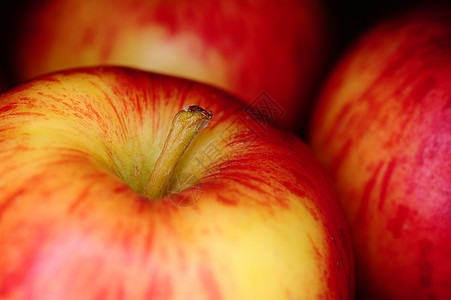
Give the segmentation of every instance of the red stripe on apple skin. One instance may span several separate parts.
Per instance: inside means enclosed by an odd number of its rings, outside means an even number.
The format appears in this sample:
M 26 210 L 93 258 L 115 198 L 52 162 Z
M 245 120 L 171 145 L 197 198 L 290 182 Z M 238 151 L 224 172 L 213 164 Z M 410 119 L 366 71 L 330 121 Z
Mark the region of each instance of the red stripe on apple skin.
M 15 109 L 18 106 L 15 104 L 7 104 L 7 105 L 0 107 L 0 114 L 8 112 Z
M 353 222 L 355 222 L 356 226 L 367 220 L 367 215 L 369 211 L 369 206 L 371 201 L 371 197 L 379 176 L 379 172 L 381 171 L 383 164 L 381 161 L 376 167 L 372 174 L 372 176 L 366 183 L 363 190 L 360 200 L 360 205 L 356 214 L 355 219 Z
M 392 158 L 388 164 L 382 179 L 381 186 L 380 197 L 378 207 L 379 211 L 383 210 L 387 195 L 388 187 L 391 178 L 393 174 L 397 164 L 397 162 L 396 158 Z
M 406 99 L 405 106 L 415 105 L 421 103 L 425 97 L 436 85 L 436 79 L 432 77 L 428 77 L 424 79 L 423 79 L 421 83 L 416 85 L 415 86 L 411 93 L 413 101 L 408 101 L 410 100 Z
M 3 215 L 3 214 L 7 212 L 11 205 L 13 205 L 16 200 L 17 202 L 17 198 L 24 194 L 25 193 L 25 189 L 20 189 L 15 191 L 14 190 L 13 194 L 9 195 L 8 198 L 4 199 L 1 203 L 0 201 L 0 222 L 1 222 Z M 0 188 L 0 193 L 5 193 L 1 190 Z
M 118 34 L 120 29 L 116 27 L 112 26 L 111 26 L 106 29 L 105 35 L 103 35 L 104 41 L 104 42 L 101 47 L 98 55 L 99 64 L 105 64 L 111 56 L 115 47 Z M 83 49 L 84 44 L 80 47 Z
M 204 288 L 207 293 L 207 298 L 205 299 L 215 300 L 219 300 L 223 299 L 221 291 L 215 279 L 214 273 L 206 266 L 201 264 L 198 268 L 198 272 L 199 276 Z
M 353 289 L 354 279 L 347 281 L 347 286 L 343 279 L 335 275 L 342 272 L 346 273 L 348 277 L 352 275 L 354 271 L 352 266 L 348 264 L 349 260 L 353 258 L 352 247 L 340 247 L 340 245 L 350 244 L 350 240 L 346 232 L 347 228 L 342 227 L 342 228 L 335 229 L 333 225 L 329 225 L 328 229 L 330 236 L 328 240 L 330 249 L 328 254 L 335 253 L 328 262 L 329 262 L 329 270 L 336 271 L 326 275 L 328 275 L 328 284 L 332 290 L 338 289 Z M 332 295 L 326 295 L 325 299 L 328 299 L 332 297 Z M 335 249 L 339 249 L 338 253 L 333 250 Z
M 46 117 L 46 115 L 41 113 L 33 112 L 18 112 L 16 113 L 10 113 L 11 116 L 27 116 L 42 117 Z
M 149 279 L 150 284 L 143 299 L 171 299 L 172 296 L 173 298 L 173 281 L 169 278 L 159 278 L 158 270 L 154 270 L 156 271 L 151 275 L 155 276 Z M 127 300 L 126 296 L 123 298 L 118 298 L 120 299 Z
M 333 121 L 334 123 L 330 128 L 330 130 L 327 135 L 324 139 L 323 142 L 323 146 L 327 147 L 327 145 L 338 137 L 339 130 L 347 123 L 349 118 L 349 114 L 352 108 L 352 103 L 346 103 L 348 104 L 344 105 L 340 112 Z M 315 120 L 319 123 L 318 124 L 323 122 L 317 120 Z M 321 107 L 319 107 L 318 111 L 320 111 Z
M 314 246 L 313 248 L 316 256 L 321 257 L 323 256 L 319 250 L 318 247 L 316 247 L 315 243 L 311 236 L 309 234 L 308 238 Z
M 220 194 L 217 196 L 217 200 L 222 203 L 229 206 L 237 206 L 239 202 L 235 197 L 235 199 L 224 197 Z
M 78 201 L 73 201 L 71 205 L 67 208 L 67 212 L 69 215 L 73 215 L 77 213 L 79 215 L 81 215 L 81 213 L 87 213 L 85 209 L 82 209 L 84 203 L 85 205 L 86 203 L 87 202 L 82 199 L 87 199 L 87 197 L 91 191 L 91 189 L 90 187 L 86 187 L 80 194 Z
M 349 138 L 341 147 L 341 148 L 333 159 L 329 162 L 322 161 L 324 162 L 322 163 L 330 163 L 329 171 L 331 176 L 334 180 L 339 176 L 338 172 L 340 169 L 342 164 L 346 159 L 351 151 L 353 145 L 353 141 Z M 324 145 L 324 147 L 328 147 L 328 144 L 330 140 L 326 140 L 328 141 L 322 145 Z M 337 134 L 335 138 L 339 138 Z

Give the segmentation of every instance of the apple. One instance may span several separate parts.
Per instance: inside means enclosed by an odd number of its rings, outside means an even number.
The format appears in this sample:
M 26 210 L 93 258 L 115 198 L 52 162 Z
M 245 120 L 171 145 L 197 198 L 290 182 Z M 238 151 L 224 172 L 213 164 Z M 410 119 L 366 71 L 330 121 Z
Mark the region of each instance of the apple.
M 296 130 L 302 112 L 314 93 L 328 57 L 328 18 L 322 0 L 283 0 L 279 1 L 263 0 L 205 0 L 201 1 L 185 0 L 153 1 L 149 0 L 95 1 L 63 0 L 47 0 L 21 5 L 28 8 L 26 12 L 19 13 L 14 45 L 11 51 L 14 69 L 19 82 L 44 73 L 74 67 L 100 65 L 120 65 L 183 77 L 210 84 L 230 92 L 251 104 L 263 90 L 278 104 L 271 108 L 271 117 L 287 128 Z
M 233 97 L 212 87 L 183 79 L 119 67 L 100 67 L 64 71 L 42 76 L 14 88 L 0 97 L 0 299 L 354 299 L 354 271 L 350 237 L 343 214 L 329 179 L 309 147 L 293 134 L 250 117 L 244 104 Z
M 449 7 L 435 6 L 418 6 L 399 11 L 367 32 L 342 59 L 328 80 L 316 107 L 310 129 L 310 144 L 320 160 L 330 173 L 346 215 L 355 249 L 357 272 L 357 294 L 364 299 L 451 299 L 451 111 L 451 11 Z

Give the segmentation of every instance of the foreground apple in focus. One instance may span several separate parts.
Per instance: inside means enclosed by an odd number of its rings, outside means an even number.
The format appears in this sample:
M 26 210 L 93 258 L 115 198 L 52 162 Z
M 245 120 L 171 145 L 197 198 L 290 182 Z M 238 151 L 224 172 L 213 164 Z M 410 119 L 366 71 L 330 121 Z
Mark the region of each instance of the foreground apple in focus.
M 194 82 L 121 68 L 93 68 L 48 75 L 26 83 L 4 94 L 0 99 L 0 298 L 21 299 L 352 299 L 354 286 L 351 244 L 343 216 L 325 173 L 307 146 L 295 136 L 251 119 L 240 102 L 214 89 Z M 160 156 L 174 116 L 181 108 L 195 104 L 213 112 L 213 119 L 194 139 L 181 157 L 166 190 L 163 198 L 151 200 L 146 197 L 152 170 Z
M 128 66 L 187 78 L 211 84 L 234 94 L 250 103 L 264 90 L 280 105 L 281 110 L 274 110 L 274 119 L 284 126 L 292 129 L 299 125 L 299 115 L 312 95 L 326 62 L 328 45 L 327 28 L 327 19 L 321 0 L 244 1 L 240 0 L 173 0 L 167 1 L 133 0 L 109 1 L 47 0 L 23 5 L 28 7 L 28 13 L 18 16 L 19 30 L 15 33 L 16 44 L 12 51 L 19 81 L 49 72 L 74 67 L 110 64 Z
M 311 130 L 311 143 L 320 160 L 330 171 L 351 228 L 351 232 L 355 245 L 358 285 L 362 299 L 451 299 L 451 101 L 451 12 L 449 7 L 413 9 L 392 20 L 387 20 L 365 36 L 343 60 L 331 77 L 316 109 Z

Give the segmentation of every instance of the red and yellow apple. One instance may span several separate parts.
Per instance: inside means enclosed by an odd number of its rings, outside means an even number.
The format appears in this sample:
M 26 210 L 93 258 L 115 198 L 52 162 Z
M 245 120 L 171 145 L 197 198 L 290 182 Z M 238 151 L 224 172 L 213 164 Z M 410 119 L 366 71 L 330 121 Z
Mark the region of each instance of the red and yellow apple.
M 391 19 L 386 19 L 361 38 L 339 64 L 328 81 L 315 111 L 310 133 L 310 141 L 314 151 L 330 173 L 349 223 L 355 247 L 358 287 L 358 294 L 364 299 L 451 299 L 451 291 L 451 65 L 451 10 L 447 7 L 422 7 L 399 13 Z
M 246 112 L 244 104 L 232 97 L 211 87 L 191 81 L 129 69 L 111 67 L 73 70 L 43 76 L 12 89 L 0 97 L 0 299 L 338 299 L 352 299 L 354 294 L 353 260 L 349 233 L 335 193 L 325 172 L 309 148 L 294 135 L 253 119 Z M 197 104 L 214 114 L 205 129 L 202 124 L 192 130 L 191 123 L 170 123 L 178 110 L 197 111 Z M 184 143 L 185 129 L 198 133 L 190 143 Z M 153 175 L 156 171 L 163 176 L 170 174 L 165 182 Z M 166 166 L 166 161 L 176 161 L 171 169 Z
M 167 1 L 137 0 L 108 1 L 47 0 L 26 4 L 27 12 L 18 16 L 18 29 L 15 34 L 16 42 L 12 50 L 14 65 L 19 80 L 24 80 L 48 72 L 75 67 L 109 64 L 127 66 L 191 79 L 213 85 L 232 93 L 250 103 L 264 90 L 283 108 L 283 113 L 273 116 L 277 122 L 289 128 L 296 128 L 303 110 L 312 95 L 327 59 L 328 45 L 328 19 L 321 0 L 284 0 L 280 1 L 262 0 L 171 0 Z

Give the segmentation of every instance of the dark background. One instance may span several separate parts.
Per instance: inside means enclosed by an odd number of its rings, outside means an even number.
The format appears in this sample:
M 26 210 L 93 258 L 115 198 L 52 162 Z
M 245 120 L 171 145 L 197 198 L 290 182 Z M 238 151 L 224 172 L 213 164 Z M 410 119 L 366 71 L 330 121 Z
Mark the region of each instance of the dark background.
M 330 18 L 332 22 L 333 36 L 335 40 L 336 49 L 335 54 L 340 54 L 349 44 L 380 20 L 390 16 L 398 11 L 411 7 L 419 3 L 425 3 L 431 1 L 423 0 L 394 0 L 390 1 L 386 0 L 363 0 L 359 1 L 347 0 L 323 0 L 326 4 Z

